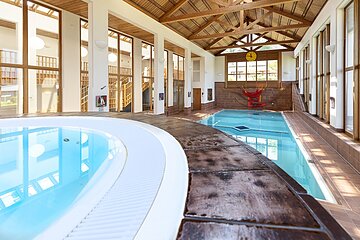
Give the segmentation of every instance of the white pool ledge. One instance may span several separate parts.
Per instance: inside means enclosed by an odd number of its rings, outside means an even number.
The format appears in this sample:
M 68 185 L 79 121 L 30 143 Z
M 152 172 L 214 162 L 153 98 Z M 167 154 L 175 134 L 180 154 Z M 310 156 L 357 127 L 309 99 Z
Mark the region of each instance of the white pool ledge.
M 33 118 L 17 118 L 0 120 L 0 127 L 26 127 L 30 126 L 53 127 L 78 127 L 100 131 L 110 134 L 118 140 L 117 145 L 120 150 L 111 163 L 101 167 L 98 173 L 89 182 L 90 188 L 85 188 L 72 208 L 66 214 L 36 238 L 39 240 L 46 239 L 67 239 L 71 240 L 84 239 L 88 240 L 95 239 L 135 239 L 139 240 L 146 239 L 153 239 L 162 240 L 175 239 L 183 216 L 188 186 L 188 168 L 186 155 L 177 140 L 166 132 L 153 126 L 135 121 L 122 119 L 97 117 L 35 117 Z

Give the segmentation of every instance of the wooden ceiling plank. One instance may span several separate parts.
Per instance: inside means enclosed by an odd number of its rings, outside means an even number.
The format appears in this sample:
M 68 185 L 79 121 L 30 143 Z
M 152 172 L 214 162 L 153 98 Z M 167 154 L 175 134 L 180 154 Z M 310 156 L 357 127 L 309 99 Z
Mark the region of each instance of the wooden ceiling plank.
M 305 19 L 305 18 L 292 13 L 284 11 L 274 7 L 265 7 L 263 8 L 269 11 L 273 11 L 273 12 L 286 17 L 292 19 L 301 23 L 306 24 L 309 26 L 313 23 L 312 22 Z
M 160 18 L 160 22 L 165 21 L 163 20 L 169 17 L 177 11 L 185 4 L 189 1 L 187 0 L 181 0 L 178 2 Z
M 259 0 L 259 1 L 241 4 L 239 5 L 232 6 L 209 10 L 200 12 L 185 14 L 186 15 L 175 16 L 169 17 L 169 15 L 160 19 L 160 22 L 165 23 L 183 21 L 196 18 L 206 17 L 214 15 L 223 14 L 233 12 L 237 12 L 241 10 L 248 10 L 270 6 L 286 3 L 294 2 L 300 0 Z M 180 2 L 184 1 L 186 0 L 182 0 Z
M 192 40 L 207 39 L 224 37 L 242 35 L 258 33 L 271 32 L 281 30 L 285 30 L 302 28 L 309 27 L 305 24 L 293 24 L 291 25 L 287 25 L 271 27 L 267 27 L 256 29 L 250 29 L 246 30 L 234 31 L 216 34 L 205 35 L 199 36 L 195 36 L 189 39 Z
M 223 21 L 219 19 L 218 18 L 215 22 L 219 23 L 221 25 L 226 26 L 224 27 L 229 28 L 233 30 L 238 30 L 239 28 L 232 25 L 227 22 Z
M 280 31 L 275 31 L 275 32 L 284 36 L 290 38 L 294 40 L 300 41 L 301 39 L 302 38 L 296 35 L 291 34 L 285 31 L 279 30 Z M 260 22 L 256 24 L 258 25 L 258 26 L 266 28 L 267 27 L 271 27 L 271 26 Z M 256 21 L 255 20 L 249 17 L 247 17 L 250 22 Z
M 201 26 L 189 36 L 189 38 L 194 36 L 198 34 L 204 30 L 212 24 L 222 16 L 222 14 L 218 15 L 216 15 L 210 18 L 206 23 Z
M 231 4 L 229 2 L 225 2 L 221 0 L 208 0 L 220 6 L 225 7 L 227 7 Z

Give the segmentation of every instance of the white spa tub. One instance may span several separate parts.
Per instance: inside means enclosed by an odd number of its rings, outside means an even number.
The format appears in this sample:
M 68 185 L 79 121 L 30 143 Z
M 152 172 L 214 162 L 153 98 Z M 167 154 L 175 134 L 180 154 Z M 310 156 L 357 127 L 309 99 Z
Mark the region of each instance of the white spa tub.
M 183 216 L 188 186 L 188 169 L 186 155 L 177 140 L 166 132 L 153 126 L 135 121 L 122 119 L 98 117 L 62 117 L 37 117 L 0 119 L 0 128 L 9 127 L 73 127 L 97 130 L 111 135 L 121 142 L 123 150 L 114 157 L 110 167 L 99 169 L 102 173 L 93 177 L 71 209 L 69 210 L 35 239 L 84 239 L 88 240 L 95 239 L 153 239 L 162 240 L 175 239 Z

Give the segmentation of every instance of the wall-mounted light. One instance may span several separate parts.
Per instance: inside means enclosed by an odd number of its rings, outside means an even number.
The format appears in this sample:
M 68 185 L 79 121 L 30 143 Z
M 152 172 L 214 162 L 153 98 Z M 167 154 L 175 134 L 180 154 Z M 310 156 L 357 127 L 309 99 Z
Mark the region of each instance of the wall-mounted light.
M 307 59 L 305 62 L 308 64 L 311 64 L 312 60 L 311 59 Z
M 84 47 L 82 45 L 81 50 L 81 57 L 83 58 L 87 56 L 88 54 L 88 50 Z
M 325 46 L 326 51 L 331 52 L 329 53 L 334 53 L 335 51 L 335 46 L 336 48 L 335 44 L 332 44 Z
M 44 48 L 45 47 L 45 43 L 44 40 L 39 37 L 36 36 L 29 39 L 29 47 L 36 50 L 40 50 Z
M 96 46 L 101 49 L 105 49 L 107 46 L 107 42 L 100 40 L 96 40 L 95 43 Z
M 113 63 L 114 62 L 118 61 L 117 60 L 117 55 L 113 53 L 109 53 L 108 56 L 108 61 Z
M 296 67 L 297 72 L 298 71 L 301 70 L 301 67 Z

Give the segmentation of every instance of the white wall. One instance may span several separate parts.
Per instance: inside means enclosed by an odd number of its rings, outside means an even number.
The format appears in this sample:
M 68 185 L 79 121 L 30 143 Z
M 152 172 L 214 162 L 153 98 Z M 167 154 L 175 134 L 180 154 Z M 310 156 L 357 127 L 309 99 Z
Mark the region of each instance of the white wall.
M 217 56 L 215 62 L 215 81 L 218 82 L 225 82 L 225 64 L 225 56 Z
M 294 58 L 293 52 L 282 52 L 282 81 L 295 81 L 296 79 L 296 58 Z
M 216 63 L 215 58 L 205 58 L 205 67 L 204 65 L 205 71 L 205 90 L 203 96 L 203 103 L 207 103 L 212 102 L 215 100 L 215 75 Z M 213 100 L 209 101 L 208 100 L 208 89 L 212 89 L 213 94 Z

